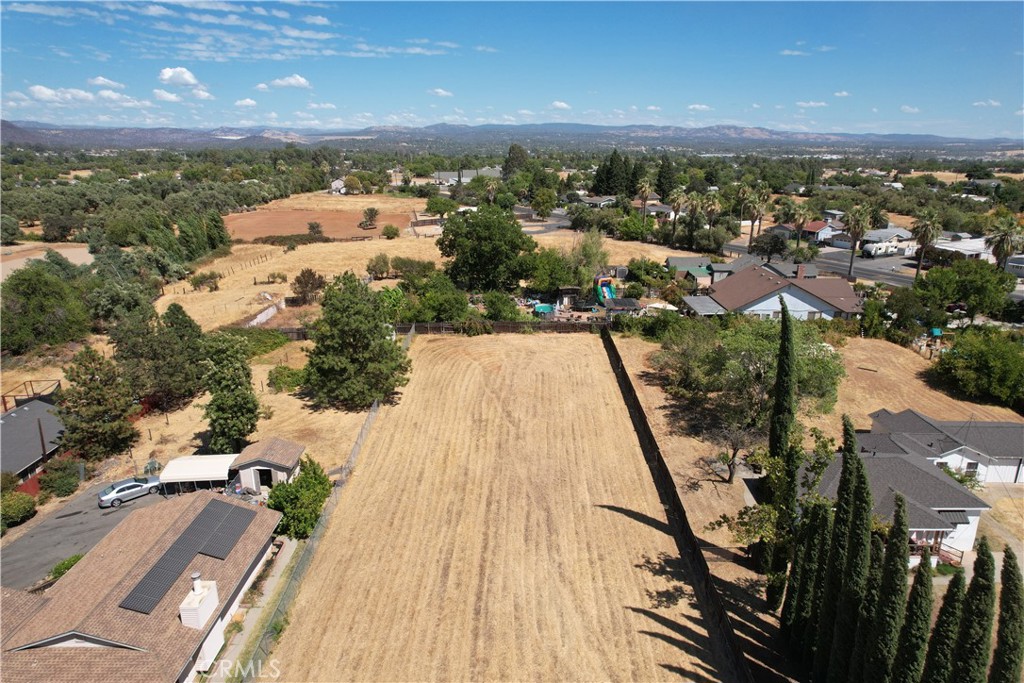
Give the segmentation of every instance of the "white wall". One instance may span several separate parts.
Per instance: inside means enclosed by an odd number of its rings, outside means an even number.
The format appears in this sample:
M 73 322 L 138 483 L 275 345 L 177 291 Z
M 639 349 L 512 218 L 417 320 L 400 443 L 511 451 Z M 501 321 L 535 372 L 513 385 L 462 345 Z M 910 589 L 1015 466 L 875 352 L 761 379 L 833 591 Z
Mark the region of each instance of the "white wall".
M 808 320 L 808 313 L 819 312 L 822 319 L 832 319 L 836 312 L 818 299 L 791 285 L 789 285 L 779 292 L 775 292 L 760 299 L 739 310 L 739 312 L 763 317 L 767 315 L 771 319 L 775 313 L 781 314 L 781 306 L 778 298 L 780 293 L 785 301 L 790 315 L 797 319 Z M 819 307 L 825 307 L 824 311 Z
M 951 531 L 947 535 L 943 542 L 944 545 L 951 547 L 964 552 L 970 551 L 973 547 L 977 533 L 980 516 L 980 511 L 974 510 L 968 510 L 967 513 L 969 523 L 958 525 Z

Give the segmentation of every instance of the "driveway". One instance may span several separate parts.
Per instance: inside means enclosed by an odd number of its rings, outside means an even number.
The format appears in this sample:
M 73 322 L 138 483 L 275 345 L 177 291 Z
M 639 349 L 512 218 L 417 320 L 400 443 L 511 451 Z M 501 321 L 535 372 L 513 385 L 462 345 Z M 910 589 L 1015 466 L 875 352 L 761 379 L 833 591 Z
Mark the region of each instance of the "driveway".
M 163 495 L 149 495 L 126 502 L 119 508 L 98 508 L 96 500 L 98 493 L 110 483 L 104 482 L 91 487 L 76 496 L 52 516 L 36 525 L 33 529 L 4 548 L 0 557 L 0 584 L 7 587 L 25 589 L 45 578 L 56 563 L 75 554 L 85 554 L 132 511 L 154 504 L 164 499 Z

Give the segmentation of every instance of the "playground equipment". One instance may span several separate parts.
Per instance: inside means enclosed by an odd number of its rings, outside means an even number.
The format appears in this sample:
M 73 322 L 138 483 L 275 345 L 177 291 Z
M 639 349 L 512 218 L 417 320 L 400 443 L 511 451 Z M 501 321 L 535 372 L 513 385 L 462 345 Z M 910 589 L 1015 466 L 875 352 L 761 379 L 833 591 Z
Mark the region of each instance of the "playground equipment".
M 612 299 L 616 298 L 615 288 L 611 277 L 598 275 L 595 279 L 594 291 L 598 301 L 603 304 L 607 299 Z

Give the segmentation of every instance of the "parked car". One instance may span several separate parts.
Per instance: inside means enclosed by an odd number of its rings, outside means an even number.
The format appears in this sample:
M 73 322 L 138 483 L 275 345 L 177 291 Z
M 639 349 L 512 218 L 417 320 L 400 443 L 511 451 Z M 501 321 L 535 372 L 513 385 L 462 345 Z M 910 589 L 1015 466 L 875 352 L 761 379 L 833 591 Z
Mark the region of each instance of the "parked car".
M 98 495 L 98 504 L 100 508 L 108 507 L 118 507 L 125 501 L 151 494 L 159 493 L 161 485 L 159 477 L 154 476 L 130 478 L 116 482 L 101 491 Z

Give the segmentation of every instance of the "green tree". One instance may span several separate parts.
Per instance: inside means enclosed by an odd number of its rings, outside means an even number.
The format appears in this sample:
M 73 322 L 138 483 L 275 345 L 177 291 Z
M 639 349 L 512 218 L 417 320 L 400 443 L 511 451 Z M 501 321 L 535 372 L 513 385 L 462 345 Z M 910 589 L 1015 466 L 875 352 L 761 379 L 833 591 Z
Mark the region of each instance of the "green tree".
M 5 246 L 15 244 L 21 236 L 21 232 L 17 218 L 10 215 L 5 214 L 0 216 L 0 244 Z
M 844 217 L 846 225 L 846 232 L 850 237 L 851 243 L 851 250 L 850 259 L 847 277 L 852 279 L 854 262 L 859 244 L 870 226 L 870 212 L 867 206 L 860 205 L 852 208 Z
M 678 181 L 675 166 L 668 155 L 662 155 L 660 159 L 655 184 L 656 191 L 663 201 L 671 195 L 678 185 Z
M 363 224 L 367 227 L 371 228 L 376 226 L 376 222 L 379 216 L 379 210 L 374 207 L 369 207 L 363 210 Z
M 485 316 L 488 320 L 497 321 L 513 321 L 519 318 L 519 310 L 514 300 L 507 294 L 503 292 L 489 292 L 484 295 L 483 299 L 485 308 Z
M 293 292 L 301 301 L 302 305 L 307 305 L 316 301 L 317 297 L 326 285 L 326 278 L 322 275 L 310 268 L 303 268 L 300 272 L 293 280 L 291 284 L 291 288 Z
M 1015 216 L 1003 216 L 996 221 L 993 231 L 985 239 L 985 243 L 992 251 L 997 261 L 999 268 L 1005 269 L 1009 257 L 1024 250 L 1024 228 Z
M 1021 679 L 1024 656 L 1024 590 L 1021 572 L 1016 556 L 1008 544 L 1004 549 L 1004 555 L 1001 573 L 1001 587 L 996 645 L 988 681 L 992 683 L 1018 683 Z
M 299 473 L 292 482 L 276 484 L 271 490 L 267 504 L 269 508 L 282 512 L 282 517 L 278 525 L 277 532 L 294 539 L 303 539 L 311 536 L 322 511 L 323 505 L 330 493 L 332 484 L 321 466 L 311 458 L 307 457 L 302 459 Z
M 0 317 L 0 349 L 18 356 L 43 344 L 58 345 L 71 341 L 81 341 L 89 334 L 90 320 L 83 298 L 73 284 L 63 281 L 42 262 L 34 262 L 12 272 L 0 286 L 0 306 L 2 310 Z
M 967 314 L 972 323 L 978 314 L 987 315 L 1001 311 L 1005 305 L 1008 295 L 1014 291 L 1016 279 L 1008 273 L 1000 270 L 991 264 L 977 259 L 963 259 L 955 262 L 951 267 L 956 279 L 957 295 L 960 303 L 965 305 Z
M 867 643 L 872 632 L 872 626 L 876 609 L 884 559 L 884 545 L 879 535 L 871 534 L 870 565 L 865 585 L 864 598 L 861 603 L 857 618 L 857 627 L 850 659 L 850 672 L 848 680 L 853 683 L 859 683 L 863 677 L 865 650 Z
M 203 381 L 210 394 L 210 401 L 204 407 L 204 418 L 209 421 L 209 450 L 213 453 L 239 453 L 246 437 L 256 429 L 260 411 L 260 406 L 252 385 L 252 376 L 245 343 L 236 337 L 225 334 L 213 334 L 206 339 L 207 360 L 203 362 L 204 374 Z
M 846 547 L 846 564 L 843 572 L 835 621 L 832 628 L 833 636 L 828 655 L 827 681 L 846 681 L 854 643 L 860 607 L 864 597 L 870 563 L 870 539 L 872 502 L 870 488 L 861 459 L 855 455 L 856 484 Z M 867 652 L 872 641 L 869 636 Z
M 982 536 L 977 545 L 977 555 L 974 566 L 974 574 L 967 589 L 963 605 L 959 629 L 953 654 L 950 681 L 957 683 L 984 683 L 989 663 L 991 635 L 995 603 L 995 575 L 994 562 L 986 536 Z
M 934 628 L 929 639 L 928 648 L 921 680 L 922 683 L 951 683 L 951 672 L 957 636 L 960 628 L 965 597 L 965 574 L 959 570 L 953 577 L 945 593 Z
M 443 256 L 450 259 L 446 265 L 446 271 L 456 284 L 466 290 L 477 291 L 497 290 L 509 291 L 518 285 L 520 279 L 529 275 L 530 255 L 537 249 L 534 240 L 523 232 L 512 214 L 497 206 L 480 206 L 478 211 L 451 217 L 446 223 L 442 234 L 437 242 L 439 250 Z
M 779 297 L 781 309 L 781 325 L 774 386 L 772 393 L 774 400 L 769 423 L 769 457 L 776 461 L 785 463 L 782 490 L 772 490 L 773 502 L 777 513 L 776 538 L 766 592 L 767 607 L 771 610 L 777 609 L 782 602 L 787 559 L 791 550 L 787 539 L 796 511 L 798 455 L 790 448 L 790 438 L 795 420 L 796 380 L 796 353 L 793 335 L 793 325 L 785 300 Z
M 929 207 L 924 207 L 919 213 L 911 228 L 912 233 L 918 245 L 918 256 L 915 274 L 915 281 L 919 278 L 925 252 L 942 234 L 942 225 L 937 212 Z
M 5 532 L 8 527 L 14 526 L 28 520 L 36 513 L 36 501 L 31 495 L 23 492 L 12 491 L 4 494 L 0 498 L 0 530 Z
M 555 208 L 557 203 L 557 196 L 554 190 L 549 188 L 540 188 L 535 192 L 531 203 L 531 207 L 539 218 L 547 218 Z
M 400 236 L 400 231 L 398 227 L 392 224 L 386 224 L 382 229 L 381 235 L 388 240 L 392 240 Z
M 459 203 L 449 198 L 440 196 L 433 196 L 428 199 L 425 210 L 428 213 L 438 215 L 442 220 L 447 215 L 451 214 L 457 211 L 459 207 Z
M 907 605 L 905 618 L 900 634 L 890 680 L 894 683 L 918 683 L 922 674 L 931 622 L 932 598 L 932 575 L 929 549 L 926 547 L 916 570 Z
M 952 347 L 942 355 L 933 370 L 937 376 L 968 397 L 994 401 L 1012 408 L 1024 400 L 1024 349 L 1006 333 L 989 329 L 969 329 L 957 335 Z
M 366 268 L 368 274 L 372 279 L 377 280 L 386 278 L 390 273 L 390 259 L 387 253 L 381 252 L 371 258 L 368 262 Z
M 114 362 L 103 357 L 93 347 L 86 347 L 74 356 L 70 365 L 63 369 L 68 385 L 62 389 L 58 403 L 58 413 L 64 425 L 61 447 L 87 460 L 95 461 L 124 452 L 139 439 L 139 433 L 129 419 L 137 410 L 130 391 Z
M 526 169 L 529 162 L 528 154 L 524 147 L 518 144 L 514 143 L 510 145 L 507 155 L 502 165 L 502 180 L 506 182 L 519 172 Z
M 323 229 L 321 224 L 317 221 L 311 221 L 307 223 L 308 230 L 308 234 L 314 237 L 323 237 Z
M 548 247 L 539 249 L 533 260 L 532 276 L 530 284 L 530 288 L 535 291 L 548 294 L 553 293 L 559 288 L 574 283 L 575 275 L 570 257 L 558 249 L 553 247 Z
M 907 584 L 907 569 L 909 557 L 909 534 L 906 515 L 906 501 L 902 495 L 895 494 L 894 521 L 888 535 L 878 600 L 874 615 L 872 632 L 865 651 L 864 680 L 889 682 L 906 608 Z
M 349 409 L 362 409 L 391 395 L 397 388 L 406 384 L 410 363 L 403 348 L 392 339 L 392 330 L 378 296 L 350 272 L 346 272 L 327 287 L 323 298 L 321 318 L 313 325 L 312 334 L 313 347 L 310 351 L 306 372 L 306 384 L 312 403 L 318 407 L 339 407 Z
M 827 563 L 827 544 L 831 532 L 832 514 L 831 505 L 819 504 L 811 507 L 811 528 L 805 539 L 803 553 L 803 565 L 799 579 L 791 624 L 788 635 L 790 650 L 799 662 L 802 657 L 807 628 L 811 623 L 816 596 L 820 598 L 824 568 Z
M 783 259 L 789 250 L 788 244 L 784 238 L 777 234 L 769 232 L 759 235 L 752 240 L 749 249 L 749 253 L 766 258 L 769 264 L 774 256 L 778 256 Z

